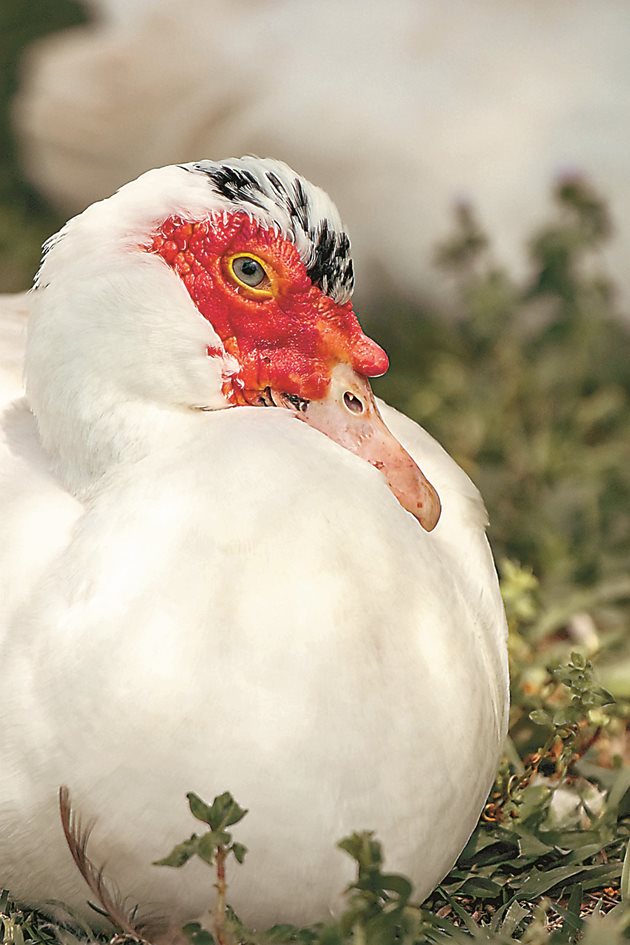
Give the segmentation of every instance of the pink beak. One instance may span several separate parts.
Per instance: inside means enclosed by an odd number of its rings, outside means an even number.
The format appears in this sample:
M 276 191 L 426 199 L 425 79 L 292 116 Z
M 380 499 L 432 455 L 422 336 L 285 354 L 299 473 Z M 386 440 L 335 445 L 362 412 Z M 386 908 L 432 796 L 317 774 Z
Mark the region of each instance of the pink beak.
M 402 506 L 418 520 L 425 530 L 430 531 L 436 526 L 442 510 L 438 494 L 412 458 L 388 429 L 381 416 L 368 380 L 357 373 L 348 365 L 339 365 L 333 372 L 328 395 L 322 400 L 309 402 L 297 415 L 303 420 L 381 471 L 391 490 Z

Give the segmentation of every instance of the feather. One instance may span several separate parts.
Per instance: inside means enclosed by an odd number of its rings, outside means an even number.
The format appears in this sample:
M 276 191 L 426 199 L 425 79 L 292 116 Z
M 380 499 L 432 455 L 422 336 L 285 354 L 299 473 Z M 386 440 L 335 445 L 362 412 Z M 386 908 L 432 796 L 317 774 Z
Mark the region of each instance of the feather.
M 150 945 L 148 937 L 163 930 L 166 923 L 163 917 L 155 915 L 140 919 L 138 912 L 138 905 L 129 908 L 119 889 L 105 876 L 105 865 L 97 867 L 88 856 L 87 850 L 91 834 L 95 825 L 95 820 L 83 823 L 80 816 L 72 806 L 69 790 L 65 785 L 59 788 L 59 807 L 61 822 L 68 847 L 79 871 L 98 902 L 98 906 L 90 905 L 130 938 L 142 945 Z

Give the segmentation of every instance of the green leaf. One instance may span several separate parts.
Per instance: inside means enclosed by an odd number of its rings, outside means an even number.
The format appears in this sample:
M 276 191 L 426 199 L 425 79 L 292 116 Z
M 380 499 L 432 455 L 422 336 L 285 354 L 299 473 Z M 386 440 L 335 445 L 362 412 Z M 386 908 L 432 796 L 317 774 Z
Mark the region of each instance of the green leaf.
M 183 926 L 182 930 L 191 945 L 216 945 L 215 940 L 211 933 L 205 929 L 197 922 L 190 922 Z
M 498 899 L 502 893 L 502 887 L 491 880 L 473 875 L 465 881 L 458 891 L 458 896 L 469 896 L 480 899 Z
M 515 846 L 516 842 L 512 832 L 499 827 L 490 828 L 481 823 L 473 833 L 462 853 L 459 858 L 458 863 L 467 863 L 478 862 L 480 853 L 488 848 L 494 849 L 498 854 L 504 845 Z
M 554 933 L 556 937 L 550 940 L 553 942 L 557 941 L 559 945 L 567 945 L 578 941 L 578 937 L 583 929 L 584 923 L 580 915 L 581 897 L 583 892 L 582 887 L 578 884 L 572 888 L 568 905 L 566 909 L 560 903 L 554 903 L 553 909 L 564 919 L 562 929 L 556 933 Z
M 234 799 L 229 791 L 215 797 L 213 803 L 209 805 L 193 792 L 189 792 L 187 795 L 191 811 L 196 818 L 207 824 L 214 830 L 222 830 L 237 823 L 247 814 L 247 810 L 242 808 Z
M 228 791 L 214 799 L 212 807 L 213 816 L 216 817 L 216 823 L 213 824 L 214 829 L 220 830 L 237 823 L 244 818 L 248 811 L 244 809 L 237 803 Z
M 192 857 L 197 853 L 197 848 L 200 841 L 195 833 L 190 838 L 175 846 L 170 853 L 164 858 L 154 862 L 153 865 L 173 867 L 178 868 L 182 866 Z
M 223 831 L 209 831 L 199 839 L 196 852 L 198 856 L 211 866 L 215 861 L 216 852 L 219 846 L 226 846 L 230 840 L 230 835 Z
M 234 842 L 231 847 L 231 850 L 239 864 L 243 863 L 245 856 L 247 852 L 247 848 L 243 843 Z
M 571 654 L 571 660 L 574 666 L 579 669 L 585 669 L 587 665 L 586 657 L 579 651 L 573 651 Z
M 400 915 L 398 911 L 390 914 L 380 913 L 368 920 L 363 927 L 365 945 L 393 945 L 396 940 L 399 927 Z
M 571 878 L 580 875 L 584 870 L 583 864 L 574 864 L 569 866 L 562 866 L 547 870 L 539 871 L 535 867 L 518 890 L 518 899 L 530 899 L 539 896 Z
M 547 836 L 547 832 L 542 832 L 538 835 L 533 834 L 525 828 L 521 828 L 518 832 L 519 839 L 518 843 L 520 855 L 525 858 L 532 858 L 536 859 L 544 855 L 549 853 L 552 848 L 553 844 L 544 841 Z
M 440 894 L 448 903 L 457 917 L 467 930 L 472 934 L 474 934 L 477 928 L 476 924 L 460 903 L 455 899 L 442 887 L 437 887 Z
M 507 909 L 504 919 L 500 927 L 503 934 L 512 936 L 522 921 L 530 914 L 529 910 L 525 908 L 519 903 L 515 901 L 511 903 Z
M 585 891 L 599 891 L 604 886 L 615 884 L 620 880 L 622 868 L 622 863 L 612 863 L 601 867 L 596 872 L 594 867 L 586 870 L 584 875 L 580 880 Z
M 411 882 L 405 876 L 398 874 L 381 874 L 378 880 L 380 888 L 388 892 L 393 892 L 402 900 L 407 901 L 411 896 L 413 889 Z
M 374 831 L 363 831 L 361 832 L 356 832 L 338 842 L 338 848 L 348 853 L 358 864 L 361 870 L 369 870 L 380 869 L 383 860 L 381 844 L 374 839 Z
M 529 715 L 530 720 L 536 724 L 545 727 L 553 727 L 553 721 L 549 713 L 542 709 L 537 709 L 530 712 Z
M 532 784 L 525 788 L 521 793 L 521 802 L 519 806 L 519 820 L 526 824 L 539 824 L 545 815 L 552 797 L 552 791 L 547 785 L 539 784 Z
M 198 795 L 193 792 L 189 792 L 187 796 L 191 813 L 192 813 L 195 818 L 213 827 L 212 820 L 212 814 L 210 806 L 203 801 Z

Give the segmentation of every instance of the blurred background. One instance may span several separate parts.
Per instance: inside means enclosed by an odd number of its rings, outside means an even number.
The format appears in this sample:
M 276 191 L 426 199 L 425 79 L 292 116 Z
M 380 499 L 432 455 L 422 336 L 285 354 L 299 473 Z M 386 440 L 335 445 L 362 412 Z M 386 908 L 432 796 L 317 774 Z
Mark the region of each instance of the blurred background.
M 395 0 L 390 4 L 348 0 L 189 0 L 183 5 L 167 0 L 36 0 L 32 3 L 2 0 L 8 26 L 3 41 L 12 60 L 3 72 L 13 131 L 17 149 L 8 149 L 13 187 L 25 179 L 64 219 L 151 167 L 210 156 L 216 158 L 245 153 L 279 156 L 333 195 L 352 234 L 358 274 L 358 298 L 368 315 L 377 314 L 382 301 L 394 295 L 454 309 L 447 280 L 433 266 L 435 246 L 448 234 L 454 202 L 473 201 L 483 227 L 493 235 L 495 259 L 522 276 L 526 268 L 525 239 L 546 217 L 551 183 L 560 177 L 584 173 L 614 206 L 614 234 L 599 250 L 626 303 L 630 295 L 630 182 L 630 21 L 626 0 L 475 0 Z M 17 288 L 30 278 L 32 259 L 26 271 L 6 274 L 3 283 Z
M 630 335 L 630 17 L 626 0 L 476 0 L 392 0 L 386 5 L 357 0 L 188 0 L 184 5 L 160 0 L 2 0 L 0 92 L 0 290 L 27 289 L 38 262 L 39 246 L 66 218 L 150 167 L 180 161 L 254 153 L 282 158 L 333 195 L 352 234 L 358 276 L 357 307 L 364 322 L 391 354 L 392 369 L 377 390 L 428 428 L 471 475 L 485 496 L 491 519 L 490 534 L 503 579 L 513 638 L 516 734 L 526 745 L 537 733 L 518 710 L 519 684 L 530 685 L 540 667 L 577 645 L 599 657 L 599 674 L 617 697 L 630 696 Z

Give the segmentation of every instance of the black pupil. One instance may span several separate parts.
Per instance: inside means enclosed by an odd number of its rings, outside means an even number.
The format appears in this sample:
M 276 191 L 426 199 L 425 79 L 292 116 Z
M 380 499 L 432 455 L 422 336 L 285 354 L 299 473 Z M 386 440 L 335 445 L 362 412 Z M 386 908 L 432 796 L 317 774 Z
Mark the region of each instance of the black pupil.
M 240 257 L 233 261 L 233 267 L 235 275 L 244 283 L 249 286 L 254 287 L 260 286 L 265 277 L 265 271 L 261 265 L 254 259 L 250 257 Z

